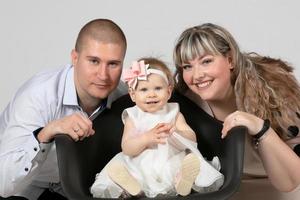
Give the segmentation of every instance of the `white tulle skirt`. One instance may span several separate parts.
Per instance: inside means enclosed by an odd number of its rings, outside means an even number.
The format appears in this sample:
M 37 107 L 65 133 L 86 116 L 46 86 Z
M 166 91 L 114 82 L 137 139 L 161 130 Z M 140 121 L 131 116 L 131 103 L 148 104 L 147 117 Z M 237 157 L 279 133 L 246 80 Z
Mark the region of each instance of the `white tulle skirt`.
M 117 154 L 104 168 L 101 172 L 97 174 L 94 182 L 90 189 L 93 196 L 99 198 L 118 198 L 124 190 L 121 188 L 110 179 L 106 171 L 107 166 L 112 162 L 117 161 L 122 162 L 127 168 L 131 175 L 135 177 L 142 187 L 143 191 L 147 197 L 154 197 L 159 194 L 176 195 L 174 184 L 174 180 L 179 169 L 180 169 L 181 163 L 186 154 L 185 149 L 189 149 L 200 158 L 200 171 L 193 186 L 193 189 L 199 192 L 217 191 L 221 187 L 224 181 L 224 176 L 219 172 L 220 168 L 220 162 L 216 156 L 211 163 L 205 160 L 197 148 L 197 144 L 187 139 L 176 133 L 174 133 L 167 139 L 167 143 L 163 145 L 158 145 L 154 148 L 148 149 L 144 151 L 138 156 L 134 157 L 130 157 L 122 153 Z

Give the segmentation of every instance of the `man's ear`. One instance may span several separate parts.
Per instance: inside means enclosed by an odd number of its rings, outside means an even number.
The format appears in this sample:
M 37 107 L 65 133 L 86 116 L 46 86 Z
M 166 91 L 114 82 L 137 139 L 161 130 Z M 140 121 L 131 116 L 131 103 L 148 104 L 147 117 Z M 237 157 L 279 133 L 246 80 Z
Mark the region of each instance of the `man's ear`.
M 77 65 L 78 59 L 78 53 L 74 48 L 71 52 L 71 57 L 72 65 L 75 66 Z
M 132 101 L 135 102 L 135 90 L 133 88 L 129 87 L 128 92 L 130 96 Z

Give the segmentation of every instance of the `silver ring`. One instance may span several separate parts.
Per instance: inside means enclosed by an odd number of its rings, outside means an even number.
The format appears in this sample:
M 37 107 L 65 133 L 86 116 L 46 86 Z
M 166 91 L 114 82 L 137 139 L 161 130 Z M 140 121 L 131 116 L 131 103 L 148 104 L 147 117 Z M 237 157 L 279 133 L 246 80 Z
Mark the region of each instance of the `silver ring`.
M 77 132 L 81 129 L 79 128 L 75 129 L 72 130 L 75 132 Z

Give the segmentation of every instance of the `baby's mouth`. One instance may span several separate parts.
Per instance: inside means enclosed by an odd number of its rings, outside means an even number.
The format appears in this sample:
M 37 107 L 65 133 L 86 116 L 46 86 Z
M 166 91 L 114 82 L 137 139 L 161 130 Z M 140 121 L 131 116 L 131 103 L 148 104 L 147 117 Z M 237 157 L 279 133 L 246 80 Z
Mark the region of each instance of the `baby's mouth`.
M 148 101 L 150 102 L 146 102 L 146 104 L 155 104 L 159 102 L 160 101 Z

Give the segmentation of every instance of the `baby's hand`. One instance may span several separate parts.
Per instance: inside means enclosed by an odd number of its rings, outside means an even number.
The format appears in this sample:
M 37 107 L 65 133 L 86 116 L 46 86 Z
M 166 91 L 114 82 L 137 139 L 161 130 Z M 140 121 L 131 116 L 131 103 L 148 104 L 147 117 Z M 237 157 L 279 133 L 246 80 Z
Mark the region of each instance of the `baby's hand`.
M 149 142 L 149 146 L 152 146 L 158 144 L 165 144 L 166 142 L 166 138 L 172 133 L 171 130 L 174 127 L 170 124 L 166 123 L 160 123 L 146 133 Z
M 171 127 L 169 131 L 169 134 L 171 134 L 176 131 L 176 126 L 174 124 L 170 124 Z

